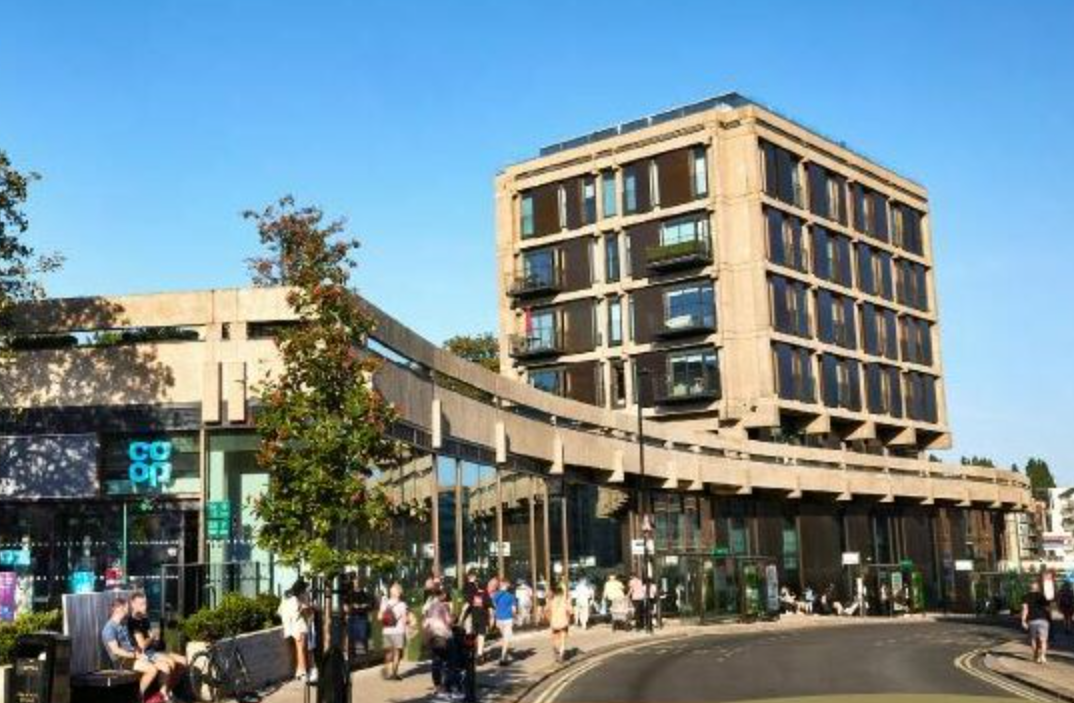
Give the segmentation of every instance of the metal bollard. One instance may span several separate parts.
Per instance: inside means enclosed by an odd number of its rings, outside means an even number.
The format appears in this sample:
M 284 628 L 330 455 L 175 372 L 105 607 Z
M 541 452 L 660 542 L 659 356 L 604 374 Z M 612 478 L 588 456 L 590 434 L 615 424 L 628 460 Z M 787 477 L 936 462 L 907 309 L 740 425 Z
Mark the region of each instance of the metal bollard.
M 476 671 L 477 665 L 477 637 L 473 634 L 469 634 L 465 636 L 466 660 L 466 671 L 464 691 L 464 703 L 477 703 Z

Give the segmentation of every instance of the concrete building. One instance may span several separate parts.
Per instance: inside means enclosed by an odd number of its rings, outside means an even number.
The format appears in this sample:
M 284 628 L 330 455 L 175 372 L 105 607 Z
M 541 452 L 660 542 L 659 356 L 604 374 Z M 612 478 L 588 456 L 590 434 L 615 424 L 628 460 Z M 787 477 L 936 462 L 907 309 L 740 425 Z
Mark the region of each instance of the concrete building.
M 401 557 L 396 576 L 416 587 L 431 570 L 456 579 L 468 568 L 534 582 L 640 571 L 640 559 L 631 546 L 641 535 L 641 513 L 652 515 L 656 573 L 669 598 L 666 611 L 701 617 L 739 613 L 756 602 L 757 572 L 775 574 L 794 589 L 847 586 L 843 554 L 858 554 L 863 574 L 876 580 L 897 571 L 912 572 L 929 604 L 968 604 L 969 574 L 954 572 L 954 561 L 972 559 L 979 572 L 993 571 L 1007 558 L 1003 516 L 1029 502 L 1026 479 L 1010 471 L 946 464 L 912 457 L 759 441 L 741 433 L 698 431 L 676 424 L 646 423 L 642 476 L 636 418 L 627 413 L 550 394 L 453 357 L 370 305 L 378 324 L 367 349 L 385 360 L 374 381 L 401 414 L 392 432 L 412 450 L 410 462 L 377 474 L 401 502 L 414 502 L 423 518 L 402 519 L 377 542 Z M 287 580 L 253 541 L 257 525 L 247 503 L 268 481 L 255 461 L 257 383 L 278 368 L 274 336 L 295 319 L 282 290 L 258 288 L 47 301 L 20 311 L 14 363 L 0 369 L 0 572 L 17 575 L 22 596 L 40 607 L 55 603 L 64 591 L 101 588 L 119 577 L 135 580 L 175 612 L 186 612 L 203 595 L 196 583 L 231 581 L 230 587 L 277 588 Z
M 1047 490 L 1047 499 L 1044 506 L 1044 529 L 1040 535 L 1041 547 L 1041 556 L 1049 566 L 1070 570 L 1074 568 L 1074 488 L 1052 488 Z
M 505 168 L 496 180 L 497 238 L 502 368 L 510 375 L 550 392 L 610 409 L 631 409 L 640 401 L 647 417 L 668 424 L 732 437 L 892 456 L 921 457 L 925 450 L 951 447 L 944 393 L 928 195 L 923 186 L 757 103 L 733 93 L 615 126 L 542 149 L 537 157 Z

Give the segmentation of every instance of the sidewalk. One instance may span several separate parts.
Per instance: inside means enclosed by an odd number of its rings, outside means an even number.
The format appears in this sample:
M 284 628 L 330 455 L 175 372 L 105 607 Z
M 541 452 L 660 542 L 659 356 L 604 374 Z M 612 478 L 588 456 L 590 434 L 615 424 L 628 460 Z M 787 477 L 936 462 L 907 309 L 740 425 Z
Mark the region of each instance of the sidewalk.
M 1074 637 L 1058 633 L 1053 647 L 1048 650 L 1048 664 L 1042 665 L 1034 663 L 1031 650 L 1024 638 L 993 647 L 985 656 L 983 662 L 988 669 L 1032 688 L 1038 689 L 1063 700 L 1074 702 L 1074 652 L 1071 647 L 1074 643 Z M 1059 627 L 1059 623 L 1052 623 L 1053 628 Z
M 614 631 L 607 625 L 592 626 L 588 631 L 572 629 L 568 643 L 569 657 L 565 664 L 555 664 L 548 631 L 544 630 L 516 635 L 514 643 L 514 659 L 509 667 L 499 667 L 494 661 L 478 668 L 479 697 L 482 703 L 516 700 L 552 674 L 598 653 L 701 634 L 712 635 L 770 631 L 789 631 L 803 628 L 853 626 L 862 622 L 855 618 L 791 616 L 774 622 L 681 625 L 674 621 L 668 621 L 650 637 L 642 633 Z M 381 703 L 424 703 L 432 700 L 433 691 L 428 662 L 404 662 L 400 669 L 403 681 L 389 681 L 382 679 L 380 667 L 356 671 L 351 675 L 356 699 Z M 303 685 L 297 682 L 289 682 L 263 699 L 267 703 L 303 703 Z M 491 648 L 494 658 L 498 653 L 498 645 Z M 316 699 L 315 692 L 311 689 L 310 701 Z M 918 618 L 902 622 L 921 622 Z

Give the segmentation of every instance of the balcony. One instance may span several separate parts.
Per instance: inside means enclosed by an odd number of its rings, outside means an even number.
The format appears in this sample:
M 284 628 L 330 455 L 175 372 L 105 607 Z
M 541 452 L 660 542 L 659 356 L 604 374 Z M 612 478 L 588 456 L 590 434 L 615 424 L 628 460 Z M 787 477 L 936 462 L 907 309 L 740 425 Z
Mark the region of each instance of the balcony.
M 647 268 L 653 272 L 660 272 L 707 265 L 712 262 L 712 255 L 709 240 L 699 238 L 661 245 L 651 246 L 646 249 Z
M 519 335 L 513 335 L 510 339 L 510 353 L 512 357 L 522 360 L 542 358 L 556 356 L 564 353 L 565 349 L 562 339 L 562 335 L 557 331 L 550 333 Z
M 520 299 L 554 295 L 562 290 L 562 277 L 559 271 L 544 271 L 539 273 L 518 274 L 511 281 L 508 287 L 508 295 L 513 298 Z
M 667 340 L 699 335 L 706 335 L 715 331 L 715 317 L 711 312 L 707 314 L 698 311 L 660 319 L 654 327 L 654 336 L 658 339 Z
M 657 383 L 654 389 L 654 399 L 657 406 L 664 406 L 708 402 L 716 400 L 720 397 L 720 389 L 718 379 L 713 375 L 700 375 L 693 378 L 681 378 L 675 379 L 668 377 L 661 379 L 663 383 Z

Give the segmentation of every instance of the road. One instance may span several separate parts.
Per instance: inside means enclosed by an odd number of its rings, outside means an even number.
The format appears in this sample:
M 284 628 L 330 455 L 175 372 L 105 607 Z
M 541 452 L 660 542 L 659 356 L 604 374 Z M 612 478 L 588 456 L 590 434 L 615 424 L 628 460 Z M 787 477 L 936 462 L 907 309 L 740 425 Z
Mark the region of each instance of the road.
M 1013 699 L 1013 694 L 955 666 L 962 654 L 1011 636 L 1010 631 L 975 624 L 951 622 L 880 623 L 857 626 L 729 635 L 703 635 L 626 650 L 611 656 L 581 662 L 531 696 L 528 703 L 691 703 L 801 698 L 812 696 L 849 696 L 855 700 L 869 694 L 871 700 L 914 701 L 952 700 L 953 695 Z

